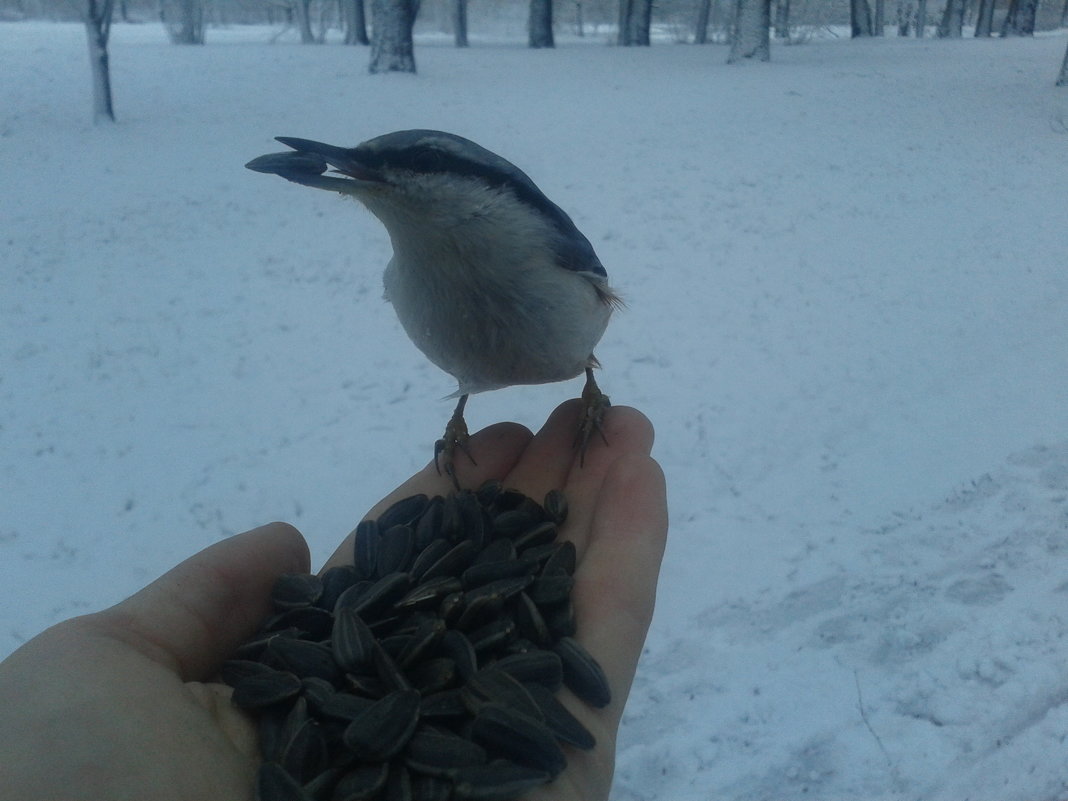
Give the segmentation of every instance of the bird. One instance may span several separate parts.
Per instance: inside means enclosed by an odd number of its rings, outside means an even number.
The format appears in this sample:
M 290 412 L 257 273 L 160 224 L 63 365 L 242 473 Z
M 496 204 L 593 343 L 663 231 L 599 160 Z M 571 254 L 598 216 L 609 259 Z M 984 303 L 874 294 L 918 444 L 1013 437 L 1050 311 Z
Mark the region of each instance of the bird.
M 593 352 L 605 331 L 611 315 L 622 303 L 592 245 L 563 210 L 545 196 L 528 175 L 506 159 L 462 136 L 437 130 L 415 129 L 383 134 L 348 149 L 302 138 L 276 137 L 289 151 L 260 156 L 244 165 L 252 171 L 276 175 L 299 185 L 336 192 L 358 201 L 383 223 L 394 252 L 383 273 L 384 294 L 410 339 L 431 362 L 457 380 L 456 407 L 433 451 L 435 464 L 459 488 L 455 466 L 457 448 L 474 463 L 464 412 L 469 395 L 511 386 L 560 382 L 585 374 L 581 417 L 575 439 L 581 466 L 595 431 L 607 445 L 602 423 L 611 402 L 596 383 L 593 370 L 600 366 Z

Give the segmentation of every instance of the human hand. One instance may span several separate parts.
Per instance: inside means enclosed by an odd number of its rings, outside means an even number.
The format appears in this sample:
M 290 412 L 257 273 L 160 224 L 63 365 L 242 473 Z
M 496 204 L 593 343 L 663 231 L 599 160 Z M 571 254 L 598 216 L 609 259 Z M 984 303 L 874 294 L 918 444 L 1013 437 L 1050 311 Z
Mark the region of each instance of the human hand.
M 67 621 L 39 635 L 0 664 L 0 732 L 0 800 L 70 799 L 149 800 L 249 799 L 258 756 L 255 729 L 247 717 L 228 702 L 229 688 L 209 682 L 221 662 L 255 631 L 270 609 L 269 592 L 278 574 L 308 570 L 308 549 L 294 528 L 276 523 L 229 539 L 195 555 L 123 603 L 102 612 Z M 468 487 L 494 476 L 536 498 L 556 487 L 568 496 L 570 515 L 561 535 L 575 542 L 580 557 L 573 596 L 581 641 L 600 660 L 614 692 L 610 706 L 594 711 L 565 695 L 565 701 L 599 741 L 595 751 L 570 753 L 568 768 L 549 789 L 532 792 L 529 799 L 607 799 L 613 768 L 615 734 L 650 618 L 667 523 L 663 476 L 649 455 L 653 430 L 639 412 L 613 407 L 605 422 L 609 447 L 591 447 L 580 470 L 571 444 L 579 406 L 573 400 L 559 408 L 535 437 L 516 424 L 500 423 L 474 435 L 470 444 L 479 464 L 458 463 L 459 480 Z M 392 501 L 416 492 L 445 493 L 451 484 L 428 466 L 370 512 L 375 517 Z M 344 544 L 327 565 L 351 556 L 351 543 Z

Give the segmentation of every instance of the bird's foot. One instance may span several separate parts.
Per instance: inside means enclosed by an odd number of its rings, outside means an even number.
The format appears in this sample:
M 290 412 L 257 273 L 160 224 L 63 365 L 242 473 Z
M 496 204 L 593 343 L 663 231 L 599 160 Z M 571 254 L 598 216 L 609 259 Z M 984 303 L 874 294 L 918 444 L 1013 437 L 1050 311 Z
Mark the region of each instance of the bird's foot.
M 579 427 L 575 439 L 575 446 L 579 449 L 580 466 L 584 465 L 584 459 L 591 436 L 596 431 L 600 436 L 603 442 L 608 445 L 603 428 L 603 421 L 606 411 L 611 405 L 609 397 L 600 390 L 593 376 L 592 369 L 588 367 L 586 371 L 587 380 L 582 392 L 583 409 Z
M 447 424 L 443 437 L 436 441 L 434 451 L 434 462 L 439 475 L 443 473 L 450 478 L 455 488 L 459 491 L 460 487 L 455 471 L 454 462 L 454 454 L 457 449 L 461 450 L 474 465 L 476 463 L 468 446 L 469 434 L 466 422 L 463 416 L 463 410 L 468 396 L 464 395 L 460 400 L 455 411 Z

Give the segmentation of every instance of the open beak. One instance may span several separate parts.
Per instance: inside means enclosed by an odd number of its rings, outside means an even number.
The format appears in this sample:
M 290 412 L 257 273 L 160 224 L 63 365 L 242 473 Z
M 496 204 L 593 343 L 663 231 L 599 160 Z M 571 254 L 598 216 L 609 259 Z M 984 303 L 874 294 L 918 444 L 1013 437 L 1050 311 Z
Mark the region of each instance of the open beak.
M 360 163 L 353 149 L 347 149 L 305 139 L 278 136 L 276 140 L 292 148 L 293 152 L 268 154 L 256 158 L 246 164 L 246 168 L 258 172 L 277 175 L 290 181 L 306 186 L 351 194 L 361 184 L 383 182 L 376 172 Z M 332 166 L 336 174 L 347 176 L 345 179 L 323 174 Z

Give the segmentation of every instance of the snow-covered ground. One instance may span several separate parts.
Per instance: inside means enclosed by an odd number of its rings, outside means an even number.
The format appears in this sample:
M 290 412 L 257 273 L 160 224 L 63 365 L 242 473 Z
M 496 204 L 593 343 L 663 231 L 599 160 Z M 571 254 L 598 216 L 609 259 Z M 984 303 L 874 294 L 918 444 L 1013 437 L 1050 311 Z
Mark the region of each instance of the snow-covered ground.
M 376 220 L 337 199 L 243 170 L 284 134 L 351 145 L 387 130 L 431 126 L 467 135 L 521 165 L 588 235 L 628 303 L 598 349 L 606 392 L 647 412 L 659 429 L 655 454 L 668 472 L 672 523 L 656 618 L 622 731 L 615 797 L 619 799 L 1068 799 L 1068 91 L 1052 86 L 1066 44 L 1063 34 L 1014 41 L 826 41 L 775 49 L 772 63 L 726 67 L 723 47 L 616 48 L 565 41 L 553 53 L 482 40 L 466 51 L 425 43 L 418 48 L 419 76 L 368 76 L 365 49 L 269 44 L 270 30 L 210 31 L 207 47 L 171 47 L 157 25 L 115 27 L 111 52 L 118 126 L 91 126 L 85 37 L 76 25 L 0 24 L 0 656 L 56 620 L 115 602 L 187 555 L 226 535 L 278 517 L 300 525 L 320 562 L 374 501 L 425 462 L 450 410 L 451 381 L 417 354 L 379 294 L 389 242 Z M 536 427 L 557 402 L 580 391 L 578 382 L 477 395 L 467 409 L 472 428 L 507 418 Z

